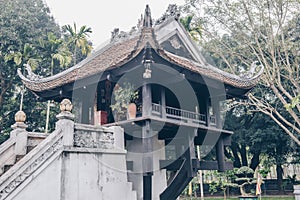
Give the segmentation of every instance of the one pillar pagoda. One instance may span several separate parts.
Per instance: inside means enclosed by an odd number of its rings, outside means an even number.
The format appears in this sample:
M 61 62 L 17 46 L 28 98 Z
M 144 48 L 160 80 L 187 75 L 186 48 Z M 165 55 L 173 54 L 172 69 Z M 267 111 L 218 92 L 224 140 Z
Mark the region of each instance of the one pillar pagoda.
M 150 200 L 155 199 L 172 200 L 177 198 L 199 169 L 223 171 L 232 167 L 231 163 L 224 160 L 224 146 L 229 145 L 232 132 L 223 129 L 221 113 L 222 109 L 221 103 L 231 98 L 245 98 L 247 94 L 256 84 L 262 70 L 250 77 L 240 77 L 223 71 L 209 64 L 202 56 L 199 48 L 179 22 L 179 15 L 175 6 L 171 5 L 162 18 L 154 22 L 148 4 L 144 15 L 139 21 L 139 25 L 128 32 L 122 32 L 117 29 L 113 31 L 110 43 L 97 50 L 84 60 L 72 67 L 51 77 L 41 78 L 31 78 L 19 73 L 24 85 L 42 99 L 60 101 L 65 98 L 70 99 L 74 105 L 75 120 L 79 123 L 91 124 L 97 126 L 121 126 L 125 133 L 124 142 L 127 153 L 127 172 L 128 178 L 133 184 L 133 189 L 137 191 L 137 200 Z M 196 146 L 200 146 L 202 159 L 212 148 L 216 148 L 216 161 L 209 161 L 199 160 L 195 150 Z M 127 111 L 127 103 L 135 103 L 135 111 Z M 129 116 L 132 112 L 134 116 Z

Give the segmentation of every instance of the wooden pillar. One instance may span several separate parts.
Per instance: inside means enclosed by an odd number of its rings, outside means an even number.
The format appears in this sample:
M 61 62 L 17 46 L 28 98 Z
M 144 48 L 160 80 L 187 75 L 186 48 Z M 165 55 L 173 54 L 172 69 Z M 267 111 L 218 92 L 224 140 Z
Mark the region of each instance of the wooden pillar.
M 161 87 L 161 118 L 164 118 L 162 119 L 166 118 L 166 99 L 165 88 L 163 87 Z
M 84 98 L 83 96 L 82 101 L 82 110 L 81 115 L 82 113 L 81 119 L 81 123 L 85 124 L 89 124 L 90 111 L 89 113 L 90 103 L 89 98 Z
M 210 120 L 209 105 L 209 98 L 206 98 L 205 102 L 206 104 L 206 124 L 209 128 L 210 124 Z
M 142 167 L 144 173 L 143 174 L 143 192 L 144 200 L 151 200 L 152 198 L 152 185 L 153 165 L 153 139 L 150 124 L 150 120 L 146 120 L 144 125 L 142 129 L 142 145 L 143 150 Z
M 222 127 L 221 117 L 220 108 L 220 103 L 219 99 L 216 99 L 214 103 L 213 101 L 213 111 L 216 118 L 215 117 L 216 121 L 216 127 L 221 129 Z
M 96 92 L 96 86 L 88 86 L 90 87 L 85 87 L 80 94 L 81 96 L 82 105 L 82 109 L 81 114 L 82 114 L 81 119 L 81 123 L 86 124 L 90 124 L 94 114 L 94 103 Z
M 152 176 L 143 176 L 143 200 L 152 200 Z
M 146 116 L 150 116 L 151 114 L 152 106 L 152 102 L 151 85 L 146 83 L 143 86 L 142 90 L 142 94 L 143 100 L 142 98 L 143 103 L 142 116 L 144 117 Z
M 223 139 L 222 134 L 221 134 L 218 141 L 216 145 L 216 154 L 218 165 L 218 170 L 222 172 L 225 171 L 225 162 L 224 147 L 224 143 Z M 214 114 L 216 118 L 216 127 L 220 129 L 222 129 L 221 115 L 220 110 L 220 101 L 219 99 L 215 99 L 213 103 L 213 108 Z
M 143 175 L 143 199 L 146 200 L 151 200 L 152 198 L 152 186 L 153 164 L 153 140 L 152 133 L 150 125 L 150 120 L 146 120 L 144 125 L 142 128 L 142 136 L 143 156 L 142 165 L 144 174 Z M 143 99 L 142 116 L 145 117 L 150 116 L 152 111 L 152 102 L 151 85 L 146 83 L 143 86 L 142 93 Z
M 221 135 L 216 145 L 216 152 L 217 156 L 216 154 L 218 165 L 218 170 L 222 172 L 225 171 L 225 165 L 224 150 L 224 144 L 223 140 L 222 135 Z

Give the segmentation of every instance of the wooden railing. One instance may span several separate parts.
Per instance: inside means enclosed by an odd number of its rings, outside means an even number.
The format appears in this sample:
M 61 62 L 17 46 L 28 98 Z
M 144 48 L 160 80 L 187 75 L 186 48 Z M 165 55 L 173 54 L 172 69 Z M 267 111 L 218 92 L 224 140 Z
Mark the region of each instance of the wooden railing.
M 165 117 L 169 119 L 172 119 L 187 122 L 185 123 L 202 124 L 206 124 L 206 116 L 203 114 L 198 113 L 180 109 L 172 107 L 166 106 L 165 111 L 164 109 L 165 115 Z M 162 117 L 162 106 L 159 104 L 152 103 L 152 114 L 156 116 Z

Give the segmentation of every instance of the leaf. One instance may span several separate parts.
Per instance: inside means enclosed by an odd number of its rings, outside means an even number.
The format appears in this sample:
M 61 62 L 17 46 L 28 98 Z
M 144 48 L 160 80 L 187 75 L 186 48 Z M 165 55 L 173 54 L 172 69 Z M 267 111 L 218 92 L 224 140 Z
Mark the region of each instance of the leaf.
M 35 59 L 32 58 L 28 60 L 27 63 L 28 64 L 29 64 L 32 69 L 33 70 L 34 70 L 39 66 L 38 61 L 39 60 Z
M 16 52 L 18 53 L 15 53 L 13 58 L 15 63 L 17 64 L 15 65 L 20 65 L 22 61 L 22 54 L 20 52 Z

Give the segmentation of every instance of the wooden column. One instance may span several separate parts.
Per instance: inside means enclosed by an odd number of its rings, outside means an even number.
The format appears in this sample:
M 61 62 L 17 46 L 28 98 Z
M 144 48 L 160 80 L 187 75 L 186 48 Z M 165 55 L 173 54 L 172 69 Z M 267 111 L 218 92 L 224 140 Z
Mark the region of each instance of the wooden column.
M 143 107 L 142 111 L 142 115 L 143 117 L 148 116 L 152 115 L 151 114 L 152 106 L 152 102 L 151 85 L 146 83 L 143 86 L 142 91 L 142 95 L 143 99 L 142 100 L 143 102 L 142 109 Z
M 225 171 L 225 165 L 224 150 L 224 144 L 223 140 L 222 135 L 221 135 L 216 145 L 216 154 L 218 165 L 218 170 L 222 172 Z
M 152 176 L 143 176 L 143 200 L 152 200 Z
M 153 164 L 153 139 L 150 121 L 150 119 L 146 119 L 144 124 L 142 128 L 142 138 L 143 154 L 142 165 L 144 174 L 143 175 L 143 199 L 146 200 L 151 200 L 152 198 L 152 186 Z M 151 85 L 146 83 L 143 86 L 142 92 L 143 100 L 143 109 L 142 116 L 145 117 L 150 116 L 152 111 L 152 102 Z
M 206 98 L 205 103 L 206 101 L 206 124 L 209 128 L 210 124 L 210 120 L 209 105 L 209 98 Z
M 221 134 L 218 141 L 216 145 L 216 154 L 218 165 L 218 170 L 222 172 L 225 171 L 225 162 L 224 147 L 224 143 L 223 139 L 222 134 Z M 216 127 L 220 129 L 222 129 L 221 115 L 220 110 L 220 103 L 219 99 L 215 99 L 215 100 L 213 103 L 213 108 L 214 114 L 216 118 Z
M 90 103 L 90 99 L 88 97 L 84 98 L 83 96 L 82 101 L 82 108 L 81 115 L 82 113 L 81 119 L 81 123 L 85 124 L 89 124 L 89 118 L 90 114 L 89 116 L 90 112 L 89 114 Z
M 216 99 L 214 103 L 213 104 L 213 111 L 216 118 L 216 127 L 221 129 L 222 127 L 221 118 L 220 107 L 220 103 L 219 99 Z
M 166 99 L 165 88 L 163 87 L 161 87 L 161 118 L 164 118 L 162 119 L 166 118 Z
M 81 114 L 82 114 L 81 119 L 81 123 L 86 124 L 90 124 L 94 114 L 94 101 L 96 93 L 96 86 L 91 86 L 83 88 L 80 94 L 81 96 L 82 105 L 82 109 Z

